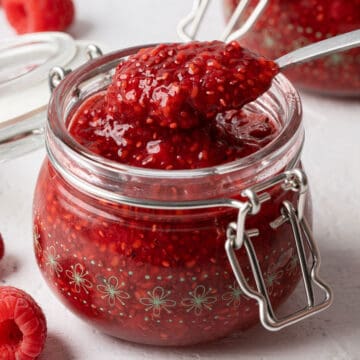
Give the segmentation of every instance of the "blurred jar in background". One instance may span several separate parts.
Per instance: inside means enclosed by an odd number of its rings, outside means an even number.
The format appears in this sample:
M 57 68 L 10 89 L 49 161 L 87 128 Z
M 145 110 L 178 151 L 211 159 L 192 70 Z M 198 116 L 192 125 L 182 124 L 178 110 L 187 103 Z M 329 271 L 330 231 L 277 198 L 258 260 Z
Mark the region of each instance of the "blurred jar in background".
M 250 31 L 240 39 L 242 45 L 273 59 L 277 58 L 291 51 L 309 44 L 340 34 L 354 30 L 360 29 L 360 0 L 273 0 L 269 0 L 266 8 Z M 284 73 L 299 87 L 324 94 L 347 96 L 360 96 L 360 47 L 341 53 L 334 54 L 315 61 L 293 67 Z M 225 13 L 228 20 L 240 0 L 224 0 Z M 259 0 L 250 0 L 250 6 L 239 22 L 239 27 L 254 8 Z

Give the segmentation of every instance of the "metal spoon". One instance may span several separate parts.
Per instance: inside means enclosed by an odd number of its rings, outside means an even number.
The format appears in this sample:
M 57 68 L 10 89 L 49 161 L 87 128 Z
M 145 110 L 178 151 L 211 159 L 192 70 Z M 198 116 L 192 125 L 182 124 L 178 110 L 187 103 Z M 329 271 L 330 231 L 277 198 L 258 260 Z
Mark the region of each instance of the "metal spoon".
M 302 63 L 313 60 L 342 51 L 348 50 L 356 47 L 360 46 L 360 29 L 320 41 L 312 44 L 301 48 L 291 52 L 275 60 L 275 61 L 282 70 L 290 66 Z

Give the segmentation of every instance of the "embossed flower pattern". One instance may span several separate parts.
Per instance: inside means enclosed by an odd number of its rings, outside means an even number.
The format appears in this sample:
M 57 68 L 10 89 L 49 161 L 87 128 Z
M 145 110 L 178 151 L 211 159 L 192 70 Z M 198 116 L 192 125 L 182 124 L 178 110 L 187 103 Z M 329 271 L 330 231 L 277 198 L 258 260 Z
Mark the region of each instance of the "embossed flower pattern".
M 118 301 L 121 305 L 125 306 L 127 304 L 123 301 L 130 298 L 130 295 L 126 292 L 120 289 L 119 284 L 117 277 L 113 276 L 111 276 L 107 279 L 103 279 L 102 284 L 97 286 L 97 290 L 102 294 L 102 299 L 107 299 L 109 306 L 114 306 Z
M 222 299 L 226 302 L 226 306 L 230 306 L 233 305 L 234 307 L 238 307 L 240 305 L 242 296 L 243 297 L 247 299 L 248 299 L 244 294 L 237 284 L 235 280 L 233 284 L 228 286 L 230 290 L 222 295 Z
M 161 310 L 171 314 L 171 308 L 176 307 L 176 301 L 172 300 L 168 298 L 172 291 L 165 291 L 165 289 L 157 285 L 152 291 L 148 291 L 147 293 L 149 297 L 142 298 L 138 301 L 145 306 L 145 311 L 149 311 L 152 310 L 154 316 L 158 317 L 161 313 Z
M 50 268 L 52 272 L 56 274 L 57 277 L 60 277 L 60 273 L 62 273 L 64 268 L 60 265 L 59 260 L 60 256 L 56 254 L 56 249 L 52 246 L 50 246 L 44 251 L 45 265 Z
M 292 256 L 287 266 L 286 265 L 286 270 L 290 275 L 294 275 L 297 271 L 299 262 L 298 255 L 296 254 Z
M 267 288 L 269 294 L 271 295 L 273 292 L 275 284 L 278 285 L 280 285 L 280 280 L 283 275 L 283 271 L 281 269 L 280 271 L 269 273 L 265 275 L 265 281 Z
M 190 298 L 184 298 L 181 302 L 183 306 L 187 308 L 187 312 L 195 311 L 194 312 L 197 317 L 202 313 L 204 309 L 211 311 L 212 309 L 211 305 L 217 301 L 217 296 L 209 296 L 210 291 L 211 293 L 211 288 L 207 289 L 202 285 L 198 285 L 194 290 L 189 292 Z
M 88 272 L 83 266 L 82 264 L 78 263 L 77 264 L 70 266 L 71 270 L 66 270 L 66 274 L 69 279 L 70 279 L 69 284 L 73 286 L 74 286 L 75 292 L 79 293 L 83 290 L 86 294 L 88 294 L 90 289 L 94 286 L 93 285 L 87 278 L 89 273 Z

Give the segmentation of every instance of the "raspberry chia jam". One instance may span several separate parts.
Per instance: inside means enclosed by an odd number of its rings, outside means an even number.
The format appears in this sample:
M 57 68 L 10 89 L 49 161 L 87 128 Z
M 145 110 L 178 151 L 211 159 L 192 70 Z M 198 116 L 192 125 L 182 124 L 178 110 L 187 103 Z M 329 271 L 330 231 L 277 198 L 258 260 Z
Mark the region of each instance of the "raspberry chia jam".
M 268 4 L 252 28 L 239 40 L 242 45 L 272 59 L 277 58 L 296 49 L 318 41 L 360 28 L 360 0 L 300 0 L 296 1 L 280 0 L 268 0 Z M 342 53 L 338 53 L 310 62 L 286 70 L 286 75 L 297 85 L 303 88 L 317 92 L 343 96 L 360 96 L 360 48 L 355 48 Z M 238 4 L 240 0 L 224 0 L 226 18 L 229 18 Z M 252 0 L 249 3 L 249 12 L 243 16 L 248 17 L 249 14 L 260 1 Z
M 127 78 L 119 79 L 123 67 L 130 66 L 129 61 L 116 65 L 138 51 L 139 47 L 119 51 L 91 62 L 67 76 L 55 90 L 49 106 L 46 140 L 48 156 L 41 169 L 34 197 L 34 247 L 38 264 L 48 284 L 63 303 L 76 314 L 100 330 L 122 339 L 154 345 L 186 345 L 210 341 L 250 327 L 259 321 L 259 308 L 253 292 L 246 290 L 234 275 L 233 262 L 223 244 L 230 244 L 241 267 L 243 279 L 253 289 L 259 288 L 248 253 L 249 237 L 256 252 L 265 288 L 274 310 L 284 302 L 296 286 L 301 276 L 300 263 L 292 226 L 280 217 L 284 202 L 303 205 L 301 212 L 310 224 L 312 219 L 310 198 L 295 186 L 294 190 L 286 181 L 266 182 L 299 165 L 304 135 L 300 99 L 291 84 L 281 75 L 276 76 L 270 89 L 256 100 L 235 111 L 211 94 L 205 110 L 194 101 L 188 101 L 181 91 L 174 90 L 174 97 L 152 95 L 167 86 L 160 82 L 169 76 L 163 74 L 157 86 L 143 82 L 136 67 L 147 66 L 143 63 L 124 73 L 137 72 L 131 81 Z M 242 224 L 250 231 L 244 234 L 245 246 L 238 246 L 234 231 L 240 233 Z M 113 95 L 115 87 L 125 89 L 125 100 Z M 137 109 L 135 118 L 130 110 L 140 103 L 148 110 Z M 187 114 L 177 117 L 178 112 L 170 113 L 175 105 Z M 261 194 L 246 192 L 242 191 L 255 186 Z M 134 84 L 134 80 L 143 85 L 143 93 Z M 159 102 L 152 109 L 151 99 Z M 253 207 L 245 208 L 248 199 Z

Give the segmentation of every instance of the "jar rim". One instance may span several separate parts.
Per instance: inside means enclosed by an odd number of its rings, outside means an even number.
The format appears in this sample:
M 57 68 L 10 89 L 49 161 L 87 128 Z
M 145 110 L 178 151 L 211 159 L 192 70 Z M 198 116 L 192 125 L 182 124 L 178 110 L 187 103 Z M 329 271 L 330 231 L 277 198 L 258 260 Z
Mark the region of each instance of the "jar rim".
M 77 80 L 83 78 L 90 69 L 95 69 L 94 75 L 100 73 L 104 65 L 108 64 L 112 64 L 116 65 L 121 59 L 130 55 L 145 47 L 155 46 L 156 44 L 143 45 L 127 48 L 110 53 L 83 65 L 71 73 L 55 88 L 50 101 L 48 111 L 48 119 L 47 130 L 49 130 L 69 149 L 78 154 L 87 161 L 98 165 L 104 168 L 108 168 L 119 173 L 124 173 L 142 177 L 147 177 L 163 179 L 187 179 L 197 177 L 205 177 L 214 174 L 225 174 L 244 169 L 266 158 L 280 150 L 301 129 L 302 107 L 300 97 L 297 91 L 286 77 L 282 74 L 278 74 L 273 81 L 284 91 L 289 108 L 288 116 L 281 131 L 273 141 L 264 147 L 254 153 L 242 158 L 226 163 L 210 167 L 194 169 L 178 170 L 166 170 L 137 167 L 120 163 L 105 158 L 92 152 L 76 141 L 67 130 L 65 122 L 60 111 L 64 96 L 69 88 L 76 84 Z

